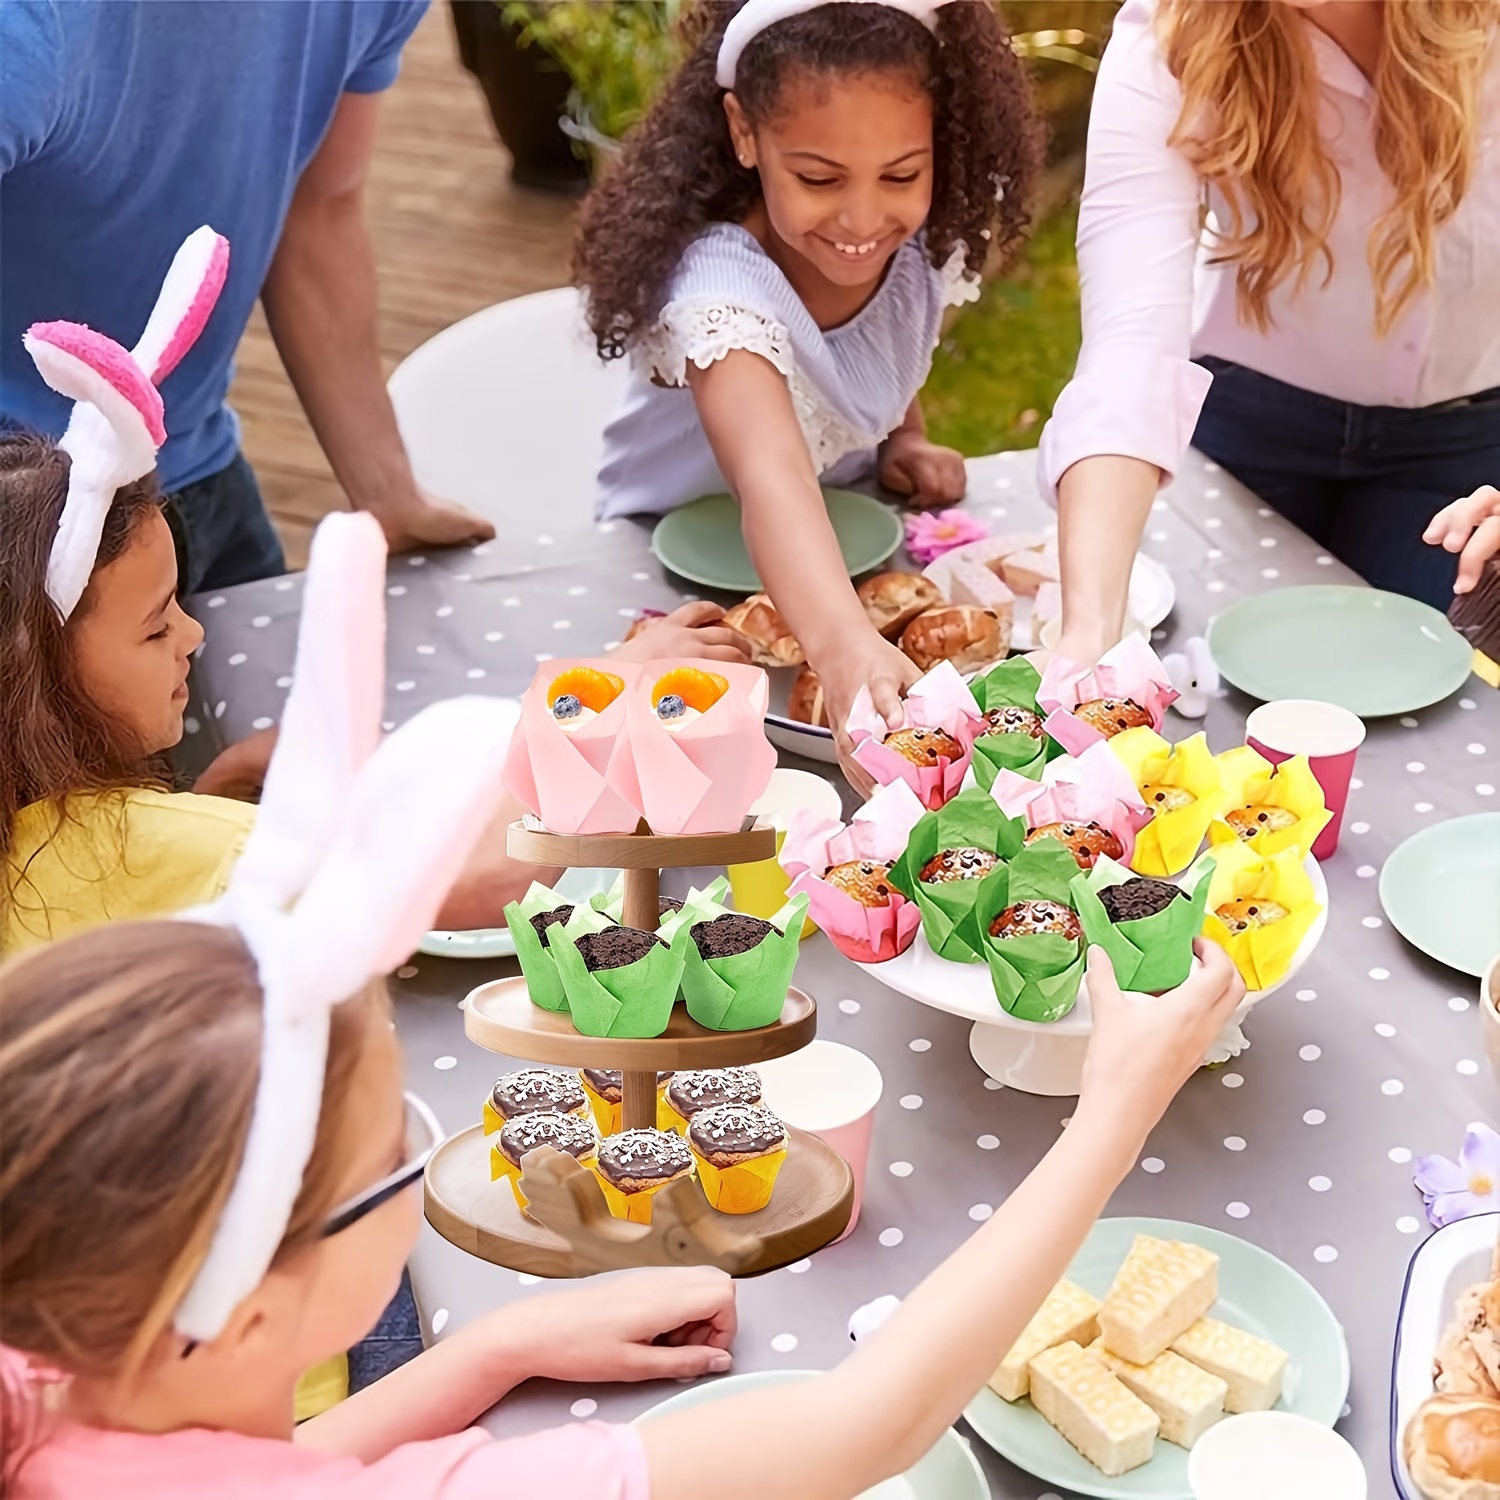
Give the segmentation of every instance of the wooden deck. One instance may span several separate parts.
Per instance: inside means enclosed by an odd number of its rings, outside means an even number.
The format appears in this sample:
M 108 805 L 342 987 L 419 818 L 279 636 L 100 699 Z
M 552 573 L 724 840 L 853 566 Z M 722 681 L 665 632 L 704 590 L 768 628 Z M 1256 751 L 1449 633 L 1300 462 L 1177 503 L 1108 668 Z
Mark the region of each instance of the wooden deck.
M 436 0 L 406 49 L 401 77 L 386 98 L 368 194 L 368 209 L 381 281 L 381 342 L 387 373 L 413 349 L 444 327 L 496 301 L 565 284 L 574 202 L 512 187 L 508 158 L 495 133 L 478 86 L 458 61 L 448 6 Z M 346 504 L 282 369 L 259 310 L 239 347 L 232 401 L 243 421 L 245 452 L 254 466 L 293 567 L 305 565 L 307 540 L 319 517 Z

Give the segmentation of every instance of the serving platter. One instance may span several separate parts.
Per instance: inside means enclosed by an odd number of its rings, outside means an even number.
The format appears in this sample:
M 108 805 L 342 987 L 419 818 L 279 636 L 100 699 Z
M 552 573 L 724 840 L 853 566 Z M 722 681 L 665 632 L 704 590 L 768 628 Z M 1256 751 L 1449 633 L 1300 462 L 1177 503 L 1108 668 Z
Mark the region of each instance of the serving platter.
M 1190 1223 L 1149 1218 L 1112 1218 L 1098 1221 L 1065 1275 L 1102 1300 L 1137 1234 L 1197 1244 L 1219 1256 L 1219 1298 L 1210 1315 L 1278 1345 L 1290 1356 L 1279 1410 L 1291 1411 L 1331 1428 L 1339 1418 L 1349 1389 L 1350 1361 L 1342 1327 L 1324 1299 L 1301 1275 L 1272 1254 L 1236 1236 Z M 1110 1500 L 1192 1500 L 1187 1451 L 1158 1439 L 1151 1461 L 1116 1478 L 1107 1477 L 1089 1463 L 1036 1412 L 1027 1397 L 1010 1404 L 986 1387 L 971 1402 L 964 1415 L 978 1436 L 1008 1460 L 1046 1484 L 1068 1492 Z
M 962 964 L 937 956 L 920 930 L 907 952 L 882 964 L 861 966 L 871 975 L 899 993 L 928 1006 L 973 1021 L 969 1051 L 981 1068 L 996 1081 L 1028 1093 L 1067 1096 L 1077 1095 L 1092 1022 L 1086 977 L 1082 982 L 1074 1008 L 1058 1021 L 1043 1024 L 1014 1017 L 999 1006 L 986 964 Z M 1321 941 L 1328 920 L 1328 887 L 1319 863 L 1309 855 L 1303 863 L 1322 909 L 1307 931 L 1286 974 L 1272 986 L 1248 994 L 1230 1024 L 1234 1029 L 1253 1007 L 1291 982 Z

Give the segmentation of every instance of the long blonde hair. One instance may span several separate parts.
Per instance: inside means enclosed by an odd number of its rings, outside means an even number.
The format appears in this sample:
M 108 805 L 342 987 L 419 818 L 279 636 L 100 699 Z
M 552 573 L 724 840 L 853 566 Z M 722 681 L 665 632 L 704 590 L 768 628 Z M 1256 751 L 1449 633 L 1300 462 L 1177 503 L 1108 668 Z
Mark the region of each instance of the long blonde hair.
M 1215 261 L 1236 264 L 1238 313 L 1264 331 L 1271 325 L 1270 296 L 1290 278 L 1301 291 L 1321 263 L 1326 277 L 1334 269 L 1327 237 L 1339 208 L 1340 179 L 1320 140 L 1316 66 L 1304 18 L 1282 0 L 1159 0 L 1156 23 L 1168 66 L 1181 85 L 1185 104 L 1170 140 L 1223 195 L 1230 209 Z M 1389 207 L 1371 227 L 1366 250 L 1376 290 L 1376 331 L 1383 338 L 1435 274 L 1435 232 L 1454 215 L 1471 181 L 1477 152 L 1480 93 L 1499 5 L 1491 0 L 1389 0 L 1383 6 L 1383 40 L 1374 79 L 1376 157 L 1395 190 Z

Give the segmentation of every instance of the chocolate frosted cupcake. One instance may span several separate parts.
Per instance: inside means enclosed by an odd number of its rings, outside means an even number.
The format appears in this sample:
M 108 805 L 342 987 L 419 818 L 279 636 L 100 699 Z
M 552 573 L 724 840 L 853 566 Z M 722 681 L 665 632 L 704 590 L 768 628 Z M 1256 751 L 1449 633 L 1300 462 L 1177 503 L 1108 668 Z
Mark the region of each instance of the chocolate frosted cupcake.
M 483 1113 L 484 1133 L 489 1134 L 501 1129 L 511 1119 L 524 1114 L 550 1111 L 581 1116 L 587 1113 L 587 1100 L 578 1076 L 573 1073 L 536 1068 L 521 1070 L 505 1075 L 496 1082 L 485 1104 Z
M 975 847 L 963 847 L 943 850 L 925 863 L 920 870 L 920 880 L 928 885 L 968 880 L 978 880 L 993 871 L 1000 862 L 998 854 Z
M 786 1158 L 788 1135 L 785 1125 L 769 1110 L 758 1105 L 727 1104 L 701 1110 L 691 1118 L 687 1138 L 697 1164 L 699 1179 L 710 1204 L 723 1213 L 753 1213 L 767 1205 L 779 1171 Z
M 572 1156 L 588 1169 L 594 1167 L 600 1139 L 592 1123 L 579 1115 L 540 1111 L 516 1116 L 505 1123 L 496 1142 L 491 1147 L 491 1179 L 509 1178 L 518 1205 L 529 1217 L 527 1200 L 520 1186 L 522 1163 L 527 1153 L 541 1146 L 553 1147 Z
M 1150 877 L 1134 877 L 1117 884 L 1106 886 L 1097 892 L 1098 897 L 1111 923 L 1116 924 L 1145 919 L 1163 911 L 1175 900 L 1187 900 L 1187 894 L 1182 888 L 1168 881 Z
M 608 1137 L 599 1148 L 596 1171 L 610 1211 L 616 1217 L 640 1223 L 650 1223 L 653 1195 L 669 1183 L 693 1174 L 693 1154 L 684 1139 L 670 1131 L 633 1129 Z
M 743 1105 L 760 1104 L 762 1087 L 759 1074 L 751 1067 L 707 1070 L 676 1071 L 666 1088 L 662 1116 L 671 1130 L 685 1136 L 691 1118 L 703 1110 L 728 1104 Z
M 650 955 L 655 947 L 665 946 L 657 935 L 639 929 L 623 927 L 610 927 L 598 932 L 587 934 L 577 940 L 576 946 L 588 971 L 593 972 L 622 968 Z
M 611 1135 L 619 1131 L 622 1123 L 623 1095 L 623 1073 L 619 1070 L 585 1068 L 580 1070 L 579 1077 L 601 1135 Z M 668 1083 L 673 1076 L 671 1071 L 657 1072 L 657 1112 L 659 1125 L 663 1096 Z

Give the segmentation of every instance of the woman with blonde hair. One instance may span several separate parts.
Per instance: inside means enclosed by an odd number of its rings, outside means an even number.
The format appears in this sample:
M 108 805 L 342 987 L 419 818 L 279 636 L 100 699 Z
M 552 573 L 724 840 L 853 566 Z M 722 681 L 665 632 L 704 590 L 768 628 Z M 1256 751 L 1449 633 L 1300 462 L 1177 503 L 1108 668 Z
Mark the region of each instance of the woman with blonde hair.
M 1500 9 L 1497 0 L 1126 0 L 1097 77 L 1078 234 L 1084 338 L 1076 370 L 1041 438 L 1040 478 L 1059 503 L 1064 599 L 1063 653 L 1090 661 L 1118 637 L 1127 598 L 1129 559 L 1159 484 L 1170 479 L 1190 441 L 1373 584 L 1446 606 L 1455 588 L 1471 587 L 1485 554 L 1500 545 L 1492 483 L 1500 480 Z

